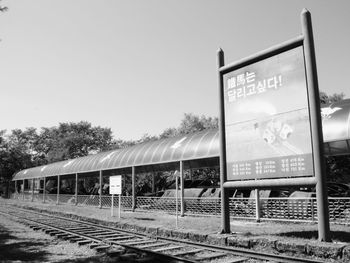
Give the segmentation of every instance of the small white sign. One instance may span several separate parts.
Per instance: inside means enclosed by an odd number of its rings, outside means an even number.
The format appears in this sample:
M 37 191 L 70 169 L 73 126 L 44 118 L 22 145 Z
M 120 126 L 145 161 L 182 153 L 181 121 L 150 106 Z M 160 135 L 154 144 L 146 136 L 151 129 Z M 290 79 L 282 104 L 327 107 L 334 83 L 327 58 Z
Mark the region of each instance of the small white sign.
M 122 176 L 120 175 L 116 175 L 118 176 L 110 176 L 110 181 L 109 194 L 114 194 L 121 195 L 122 191 Z

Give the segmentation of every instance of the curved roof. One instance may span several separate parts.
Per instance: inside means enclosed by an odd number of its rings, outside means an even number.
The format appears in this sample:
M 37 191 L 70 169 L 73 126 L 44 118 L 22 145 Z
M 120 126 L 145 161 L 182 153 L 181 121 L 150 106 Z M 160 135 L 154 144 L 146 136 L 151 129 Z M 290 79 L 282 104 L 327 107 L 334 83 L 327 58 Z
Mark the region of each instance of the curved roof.
M 219 130 L 207 130 L 201 132 L 155 141 L 144 143 L 123 149 L 114 150 L 84 157 L 54 163 L 43 166 L 26 169 L 19 172 L 14 176 L 13 180 L 35 178 L 49 176 L 89 172 L 111 169 L 167 163 L 183 160 L 189 160 L 219 157 Z M 328 155 L 341 155 L 350 153 L 350 99 L 349 99 L 323 107 L 321 111 L 325 154 Z
M 323 136 L 325 144 L 324 146 L 325 154 L 328 155 L 342 155 L 350 153 L 350 98 L 342 101 L 331 104 L 322 108 L 321 111 L 322 118 Z
M 34 178 L 58 175 L 80 173 L 103 170 L 156 164 L 172 162 L 183 160 L 189 160 L 214 157 L 217 157 L 219 152 L 219 130 L 207 130 L 202 132 L 191 134 L 144 143 L 126 148 L 104 152 L 97 154 L 59 162 L 37 167 L 26 169 L 19 172 L 14 176 L 13 180 Z

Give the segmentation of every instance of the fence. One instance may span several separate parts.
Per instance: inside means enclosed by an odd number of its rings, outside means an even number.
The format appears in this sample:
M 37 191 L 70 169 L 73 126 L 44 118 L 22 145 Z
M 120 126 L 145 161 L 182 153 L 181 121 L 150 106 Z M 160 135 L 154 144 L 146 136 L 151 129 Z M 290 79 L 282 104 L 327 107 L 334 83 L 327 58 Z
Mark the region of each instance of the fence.
M 312 222 L 317 222 L 317 203 L 315 198 L 261 198 L 259 204 L 261 213 L 259 218 L 269 220 L 303 221 Z M 196 215 L 219 216 L 221 213 L 221 198 L 185 198 L 185 215 Z M 176 200 L 172 197 L 136 197 L 136 211 L 163 211 L 171 213 L 175 213 L 176 205 Z M 111 196 L 102 196 L 101 201 L 98 195 L 78 195 L 75 201 L 75 195 L 65 195 L 61 194 L 58 200 L 59 204 L 68 204 L 72 205 L 102 207 L 107 208 L 111 207 Z M 330 222 L 341 224 L 350 224 L 350 198 L 335 198 L 329 197 L 329 210 Z M 231 218 L 242 219 L 256 219 L 256 208 L 255 199 L 245 198 L 231 198 L 229 204 Z M 39 202 L 44 202 L 43 194 L 20 193 L 12 194 L 11 198 L 15 199 Z M 121 207 L 125 210 L 132 210 L 132 196 L 121 196 Z M 57 194 L 51 195 L 45 194 L 45 202 L 50 202 L 57 203 Z M 114 196 L 114 206 L 118 208 L 119 196 Z M 178 200 L 178 209 L 180 212 L 180 200 Z

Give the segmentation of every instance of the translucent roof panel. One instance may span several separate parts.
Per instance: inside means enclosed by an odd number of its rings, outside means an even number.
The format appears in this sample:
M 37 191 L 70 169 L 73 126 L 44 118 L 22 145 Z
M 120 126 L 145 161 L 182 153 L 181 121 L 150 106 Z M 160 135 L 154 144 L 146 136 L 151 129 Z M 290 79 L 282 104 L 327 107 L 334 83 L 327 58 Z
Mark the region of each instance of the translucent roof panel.
M 42 166 L 26 169 L 19 172 L 14 176 L 13 180 L 35 178 L 59 175 L 79 173 L 111 169 L 115 169 L 136 166 L 152 165 L 173 162 L 183 160 L 188 160 L 215 157 L 219 157 L 219 134 L 218 130 L 208 130 L 197 133 L 184 135 L 177 137 L 148 142 L 133 146 L 123 149 L 119 149 L 79 158 L 58 162 Z

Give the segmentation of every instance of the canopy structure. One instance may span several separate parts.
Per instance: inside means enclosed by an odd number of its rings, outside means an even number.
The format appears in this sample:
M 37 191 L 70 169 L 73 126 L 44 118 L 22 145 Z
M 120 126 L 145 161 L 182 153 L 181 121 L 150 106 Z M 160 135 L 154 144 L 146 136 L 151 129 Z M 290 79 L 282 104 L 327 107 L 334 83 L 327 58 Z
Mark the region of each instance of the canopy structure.
M 219 134 L 218 130 L 207 130 L 207 131 L 171 138 L 148 142 L 122 149 L 114 150 L 84 157 L 58 162 L 46 165 L 23 170 L 14 175 L 13 180 L 19 180 L 77 173 L 82 173 L 105 170 L 132 167 L 167 163 L 180 161 L 200 159 L 214 157 L 218 157 L 219 149 Z
M 13 180 L 19 180 L 45 177 L 69 174 L 82 173 L 113 169 L 152 165 L 156 165 L 174 162 L 219 157 L 219 131 L 214 129 L 191 134 L 178 136 L 178 137 L 143 143 L 123 149 L 114 150 L 84 157 L 58 162 L 46 165 L 23 170 L 14 175 Z M 325 155 L 339 155 L 350 154 L 350 99 L 349 99 L 323 107 L 321 111 L 322 115 Z
M 322 108 L 321 110 L 323 126 L 324 150 L 326 155 L 343 155 L 350 154 L 350 98 L 336 103 L 334 103 Z

